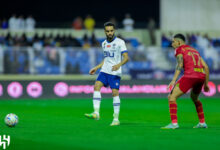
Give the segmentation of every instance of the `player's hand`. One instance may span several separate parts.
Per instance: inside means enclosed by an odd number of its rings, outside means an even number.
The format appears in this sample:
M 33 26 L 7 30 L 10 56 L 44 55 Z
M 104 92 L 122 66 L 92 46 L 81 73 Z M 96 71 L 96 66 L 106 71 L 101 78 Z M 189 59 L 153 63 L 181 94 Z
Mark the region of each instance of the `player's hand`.
M 175 85 L 175 81 L 171 81 L 167 88 L 167 90 L 171 90 Z
M 89 72 L 90 75 L 94 75 L 97 70 L 97 68 L 92 68 Z
M 210 90 L 208 85 L 204 85 L 204 90 L 205 92 L 209 92 Z
M 116 65 L 112 66 L 112 71 L 117 71 L 120 67 L 120 65 Z

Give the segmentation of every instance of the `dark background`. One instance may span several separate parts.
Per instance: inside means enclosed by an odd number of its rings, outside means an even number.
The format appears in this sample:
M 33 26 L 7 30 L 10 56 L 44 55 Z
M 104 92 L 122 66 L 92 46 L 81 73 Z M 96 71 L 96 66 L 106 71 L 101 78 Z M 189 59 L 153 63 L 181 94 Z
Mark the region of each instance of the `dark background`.
M 103 0 L 89 0 L 91 1 L 85 0 L 74 0 L 70 1 L 64 0 L 61 1 L 57 0 L 40 0 L 34 1 L 21 0 L 17 1 L 1 1 L 0 19 L 6 18 L 7 19 L 14 13 L 18 15 L 24 15 L 24 18 L 31 13 L 38 23 L 46 23 L 71 22 L 76 16 L 80 16 L 84 19 L 87 14 L 91 14 L 97 23 L 102 23 L 107 21 L 114 16 L 117 20 L 119 24 L 122 21 L 126 13 L 130 13 L 132 17 L 136 23 L 146 23 L 149 17 L 153 17 L 158 25 L 159 19 L 159 0 L 153 0 L 143 1 L 139 0 L 131 1 L 125 1 L 113 0 L 109 1 Z

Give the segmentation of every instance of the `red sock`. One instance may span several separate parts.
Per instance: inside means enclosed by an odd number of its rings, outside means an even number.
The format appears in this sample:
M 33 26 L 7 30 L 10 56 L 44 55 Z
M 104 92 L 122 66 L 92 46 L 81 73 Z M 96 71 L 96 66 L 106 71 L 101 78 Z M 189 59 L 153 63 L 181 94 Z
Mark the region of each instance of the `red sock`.
M 170 101 L 169 104 L 170 115 L 172 123 L 177 123 L 177 103 L 174 101 Z
M 200 120 L 200 123 L 204 123 L 205 121 L 203 109 L 202 102 L 201 104 L 200 100 L 199 100 L 194 103 L 196 107 L 197 112 L 199 120 Z

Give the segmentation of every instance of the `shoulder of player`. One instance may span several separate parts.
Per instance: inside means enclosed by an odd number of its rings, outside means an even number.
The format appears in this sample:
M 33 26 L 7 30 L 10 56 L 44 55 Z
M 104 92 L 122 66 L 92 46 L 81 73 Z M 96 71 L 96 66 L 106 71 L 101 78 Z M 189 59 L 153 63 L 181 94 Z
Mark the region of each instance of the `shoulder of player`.
M 116 39 L 118 43 L 124 44 L 126 42 L 122 39 L 117 37 Z
M 199 52 L 197 50 L 189 45 L 185 45 L 180 49 L 183 51 L 190 51 Z
M 183 48 L 179 47 L 174 50 L 177 52 L 178 52 L 182 50 L 182 49 Z

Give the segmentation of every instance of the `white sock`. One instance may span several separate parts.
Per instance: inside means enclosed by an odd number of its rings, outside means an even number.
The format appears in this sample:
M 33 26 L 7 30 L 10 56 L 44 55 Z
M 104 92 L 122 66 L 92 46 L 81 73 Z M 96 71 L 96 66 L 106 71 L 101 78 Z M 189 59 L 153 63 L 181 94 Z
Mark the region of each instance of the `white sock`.
M 100 91 L 94 91 L 93 96 L 93 102 L 94 114 L 95 112 L 98 116 L 99 114 L 101 100 L 101 95 Z
M 120 109 L 120 100 L 119 96 L 115 96 L 114 98 L 113 96 L 113 102 L 114 112 L 113 116 L 115 121 L 118 121 Z

